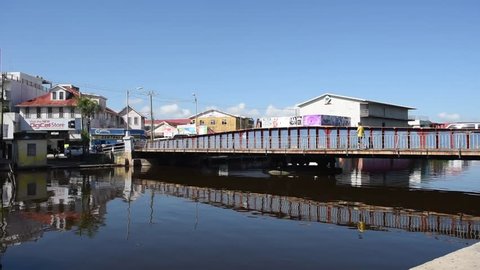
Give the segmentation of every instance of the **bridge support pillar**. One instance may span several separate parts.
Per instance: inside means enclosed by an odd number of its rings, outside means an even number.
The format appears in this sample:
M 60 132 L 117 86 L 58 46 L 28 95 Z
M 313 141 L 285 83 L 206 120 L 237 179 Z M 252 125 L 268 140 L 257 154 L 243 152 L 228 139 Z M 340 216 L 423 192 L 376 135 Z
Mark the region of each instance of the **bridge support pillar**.
M 133 139 L 127 131 L 127 133 L 125 137 L 123 138 L 124 144 L 123 164 L 129 167 L 134 165 L 133 162 L 133 156 L 132 158 L 133 150 Z

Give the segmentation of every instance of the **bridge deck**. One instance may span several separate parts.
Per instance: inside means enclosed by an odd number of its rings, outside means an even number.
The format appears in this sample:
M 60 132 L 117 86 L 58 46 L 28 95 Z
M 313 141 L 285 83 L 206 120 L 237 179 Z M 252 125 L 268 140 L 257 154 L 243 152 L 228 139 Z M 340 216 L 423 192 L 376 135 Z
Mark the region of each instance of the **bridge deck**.
M 256 129 L 189 137 L 185 138 L 155 141 L 147 144 L 140 152 L 185 153 L 250 154 L 274 155 L 278 154 L 289 155 L 317 155 L 387 157 L 412 157 L 427 158 L 431 157 L 455 159 L 480 159 L 480 130 L 424 129 L 406 128 L 402 129 L 392 128 L 367 128 L 363 138 L 357 138 L 355 128 L 303 127 L 292 128 Z

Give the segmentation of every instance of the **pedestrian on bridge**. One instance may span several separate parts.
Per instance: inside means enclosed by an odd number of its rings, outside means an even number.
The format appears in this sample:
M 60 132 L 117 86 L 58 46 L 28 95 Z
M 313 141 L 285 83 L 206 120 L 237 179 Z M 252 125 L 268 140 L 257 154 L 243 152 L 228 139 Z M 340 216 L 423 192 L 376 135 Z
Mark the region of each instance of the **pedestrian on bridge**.
M 362 125 L 360 121 L 358 124 L 357 130 L 357 134 L 358 142 L 357 148 L 359 148 L 363 147 L 363 140 L 365 133 L 364 127 Z

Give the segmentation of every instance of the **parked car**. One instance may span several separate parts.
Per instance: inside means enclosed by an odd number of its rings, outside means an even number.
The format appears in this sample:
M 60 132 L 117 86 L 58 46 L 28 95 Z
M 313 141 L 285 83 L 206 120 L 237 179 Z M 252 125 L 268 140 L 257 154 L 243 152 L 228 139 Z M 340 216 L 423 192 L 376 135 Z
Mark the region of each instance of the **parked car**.
M 67 157 L 74 156 L 81 156 L 83 153 L 83 147 L 81 146 L 71 146 L 67 148 L 66 148 L 64 152 L 64 153 Z

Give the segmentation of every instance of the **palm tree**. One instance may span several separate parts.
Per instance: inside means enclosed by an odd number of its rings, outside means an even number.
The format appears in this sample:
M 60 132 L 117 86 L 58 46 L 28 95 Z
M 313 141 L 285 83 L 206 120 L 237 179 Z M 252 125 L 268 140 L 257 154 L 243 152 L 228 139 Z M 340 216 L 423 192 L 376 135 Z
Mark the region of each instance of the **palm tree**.
M 101 110 L 101 108 L 99 104 L 95 101 L 87 97 L 83 96 L 82 96 L 78 98 L 77 105 L 78 109 L 79 109 L 83 119 L 87 120 L 86 123 L 86 127 L 87 131 L 90 130 L 90 122 L 93 116 Z M 82 129 L 86 129 L 85 128 L 83 121 L 82 122 Z
M 83 149 L 85 154 L 85 150 L 87 147 L 90 139 L 89 136 L 90 125 L 92 117 L 101 110 L 101 108 L 99 104 L 95 101 L 89 98 L 84 96 L 80 96 L 77 100 L 77 106 L 82 116 L 82 119 L 87 121 L 82 121 L 82 140 L 84 145 Z

